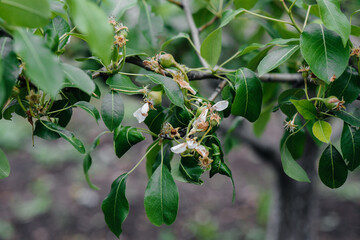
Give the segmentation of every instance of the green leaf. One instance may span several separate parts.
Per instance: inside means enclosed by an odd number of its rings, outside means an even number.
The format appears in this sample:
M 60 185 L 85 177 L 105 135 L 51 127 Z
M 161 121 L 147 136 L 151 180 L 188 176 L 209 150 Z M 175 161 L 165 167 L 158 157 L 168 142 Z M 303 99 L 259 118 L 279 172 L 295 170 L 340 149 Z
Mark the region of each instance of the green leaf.
M 315 107 L 311 101 L 305 99 L 301 100 L 297 100 L 291 99 L 290 102 L 294 105 L 298 112 L 302 115 L 304 119 L 309 120 L 316 119 L 317 117 L 317 112 Z
M 128 126 L 124 127 L 120 126 L 115 130 L 114 135 L 114 146 L 115 152 L 117 157 L 120 158 L 133 146 L 138 143 L 144 140 L 145 138 L 136 128 Z
M 331 132 L 332 134 L 332 129 L 331 125 L 327 122 L 320 120 L 318 120 L 313 124 L 312 131 L 315 137 L 319 140 L 323 142 L 328 143 L 330 142 Z
M 112 76 L 107 79 L 106 84 L 112 89 L 116 89 L 114 90 L 119 91 L 125 94 L 133 95 L 134 94 L 139 94 L 139 91 L 143 89 L 143 88 L 140 87 L 135 85 L 128 76 L 117 74 Z
M 236 16 L 244 12 L 245 9 L 241 8 L 240 8 L 236 10 L 229 9 L 225 11 L 224 11 L 223 15 L 221 19 L 221 23 L 219 27 L 220 28 L 222 28 L 232 21 Z
M 321 180 L 324 184 L 330 188 L 337 188 L 341 186 L 345 183 L 348 174 L 348 170 L 344 161 L 341 155 L 338 151 L 334 146 L 330 144 L 323 152 L 319 162 L 319 166 L 318 170 L 319 176 Z
M 51 13 L 50 10 L 50 5 L 48 1 L 49 0 L 0 0 L 0 18 L 4 19 L 8 24 L 19 26 L 32 28 L 41 27 L 47 24 L 50 20 Z
M 68 82 L 64 84 L 67 87 L 73 87 L 78 88 L 83 91 L 90 95 L 94 92 L 95 88 L 95 85 L 92 79 L 82 70 L 81 69 L 65 63 L 62 64 L 64 73 Z
M 72 106 L 77 107 L 78 107 L 84 110 L 90 114 L 92 116 L 93 116 L 97 123 L 98 123 L 98 120 L 100 120 L 100 115 L 97 109 L 91 104 L 87 102 L 83 101 L 79 101 Z
M 10 174 L 10 166 L 7 158 L 4 152 L 0 149 L 0 179 L 2 179 L 8 177 Z
M 255 71 L 257 68 L 260 62 L 267 54 L 272 48 L 274 46 L 270 46 L 263 49 L 258 53 L 248 62 L 247 67 L 249 69 L 253 71 Z
M 150 45 L 151 46 L 155 47 L 157 45 L 158 41 L 158 35 L 162 32 L 164 23 L 163 22 L 162 18 L 158 16 L 155 16 L 155 14 L 151 12 L 151 8 L 150 8 L 145 0 L 139 0 L 138 5 L 140 8 L 139 22 L 138 25 L 145 39 Z
M 306 135 L 304 130 L 303 129 L 299 131 L 298 131 L 295 133 L 290 133 L 289 131 L 285 131 L 280 143 L 280 146 L 282 146 L 286 139 L 286 144 L 289 151 L 293 158 L 296 160 L 302 157 L 304 153 L 306 139 Z
M 145 191 L 145 195 L 144 204 L 146 213 L 151 223 L 157 226 L 164 224 L 170 225 L 175 221 L 178 209 L 178 198 L 179 200 L 178 190 L 173 178 L 168 168 L 164 164 L 160 164 L 156 171 L 152 175 L 149 181 Z
M 246 44 L 241 46 L 238 51 L 238 55 L 237 56 L 239 57 L 253 51 L 263 47 L 266 45 L 262 44 L 256 43 L 252 43 L 250 44 Z
M 309 5 L 313 5 L 317 4 L 316 0 L 304 0 L 305 3 Z
M 59 42 L 58 49 L 56 50 L 60 50 L 65 47 L 66 43 L 67 44 L 70 37 L 71 36 L 66 35 L 69 31 L 70 33 L 70 27 L 68 23 L 61 17 L 60 16 L 56 16 L 56 17 L 52 19 L 50 23 L 43 28 L 44 32 L 47 32 L 48 30 L 52 30 L 57 36 L 59 38 L 63 37 L 62 41 Z
M 292 99 L 298 99 L 302 98 L 305 94 L 304 90 L 302 89 L 296 88 L 293 88 L 286 90 L 280 94 L 280 95 L 278 99 L 278 105 L 275 107 L 273 111 L 279 110 L 277 109 L 280 108 L 282 112 L 290 118 L 292 118 L 297 111 L 295 107 L 290 101 Z
M 309 182 L 310 184 L 310 179 L 309 179 L 307 174 L 301 166 L 295 161 L 293 157 L 289 151 L 286 142 L 287 144 L 287 139 L 286 139 L 281 148 L 281 160 L 283 168 L 283 169 L 286 175 L 295 180 L 302 182 Z
M 104 96 L 101 107 L 101 115 L 104 122 L 107 127 L 110 131 L 112 131 L 120 125 L 123 119 L 124 115 L 124 104 L 120 94 L 114 91 L 110 91 L 107 95 Z
M 329 85 L 328 92 L 327 96 L 335 96 L 339 99 L 343 98 L 346 103 L 351 103 L 355 100 L 356 100 L 360 93 L 360 80 L 358 72 L 353 68 L 352 67 L 348 67 L 347 69 L 342 75 Z
M 338 0 L 317 0 L 317 1 L 319 8 L 320 13 L 320 17 L 325 26 L 329 29 L 334 31 L 340 35 L 342 39 L 343 45 L 346 46 L 349 39 L 349 37 L 351 30 L 351 26 L 349 21 L 345 15 L 341 10 L 340 7 L 340 1 Z
M 172 41 L 182 38 L 189 40 L 190 38 L 190 36 L 186 33 L 182 33 L 182 32 L 177 35 L 173 37 L 172 37 L 163 43 L 161 47 L 161 50 L 164 50 Z
M 341 148 L 344 159 L 347 163 L 347 168 L 351 171 L 355 170 L 360 164 L 360 132 L 358 131 L 355 132 L 348 124 L 344 123 L 343 129 L 341 137 Z
M 268 105 L 261 113 L 259 117 L 255 122 L 253 125 L 253 130 L 256 137 L 261 137 L 261 136 L 264 132 L 266 129 L 267 125 L 270 120 L 272 111 L 272 105 Z
M 37 120 L 35 123 L 35 129 L 33 133 L 34 136 L 37 136 L 46 140 L 52 140 L 60 138 L 60 135 L 57 133 L 51 130 L 41 123 L 41 121 Z
M 273 39 L 265 45 L 275 45 L 279 46 L 286 45 L 299 45 L 299 40 L 301 39 L 297 38 L 290 38 L 286 39 L 280 38 L 277 38 Z
M 149 146 L 147 150 L 148 154 L 146 156 L 146 171 L 149 178 L 150 178 L 153 173 L 153 167 L 158 158 L 159 153 L 161 156 L 161 147 L 158 143 L 158 141 L 155 141 Z M 154 146 L 155 145 L 157 146 Z
M 0 57 L 0 109 L 2 109 L 2 107 L 11 95 L 14 84 L 15 85 L 16 81 L 19 71 L 18 65 L 19 65 L 16 54 L 12 51 L 6 52 L 4 48 L 8 41 L 9 43 L 11 39 L 5 38 L 1 38 L 0 41 L 1 51 L 2 55 Z
M 92 164 L 92 160 L 91 153 L 100 143 L 100 140 L 101 136 L 102 136 L 108 132 L 102 132 L 97 136 L 90 147 L 83 160 L 83 169 L 85 177 L 86 180 L 90 188 L 94 190 L 99 190 L 99 187 L 98 187 L 91 182 L 90 178 L 88 173 Z
M 32 83 L 33 83 L 41 89 L 50 94 L 54 98 L 62 87 L 64 79 L 64 75 L 61 66 L 56 57 L 45 45 L 42 39 L 29 33 L 22 29 L 18 29 L 14 34 L 15 43 L 14 46 L 15 50 L 21 57 L 24 61 L 26 65 L 25 71 L 28 77 L 30 77 Z
M 235 85 L 236 95 L 232 107 L 231 111 L 233 115 L 240 116 L 244 117 L 251 122 L 253 122 L 257 120 L 259 116 L 261 111 L 262 97 L 262 89 L 260 81 L 256 76 L 254 72 L 246 68 L 241 68 L 235 72 Z
M 315 75 L 322 80 L 330 84 L 330 80 L 335 74 L 336 78 L 341 76 L 346 68 L 347 67 L 350 53 L 349 45 L 348 44 L 344 47 L 342 43 L 341 37 L 334 32 L 327 29 L 321 25 L 317 24 L 309 24 L 304 30 L 301 35 L 300 42 L 300 48 L 303 56 L 307 63 L 309 64 L 310 68 Z
M 46 121 L 41 121 L 42 124 L 50 130 L 57 133 L 58 134 L 67 141 L 74 146 L 74 148 L 80 152 L 82 154 L 86 153 L 85 152 L 85 148 L 83 144 L 79 139 L 75 137 L 73 133 L 54 123 Z
M 222 39 L 222 29 L 218 28 L 208 35 L 201 45 L 200 51 L 201 55 L 207 62 L 211 67 L 214 67 L 218 61 L 219 58 L 221 53 Z
M 56 118 L 58 119 L 57 124 L 62 127 L 65 128 L 70 121 L 72 116 L 72 108 L 68 108 L 66 107 L 70 107 L 70 104 L 68 100 L 55 100 L 51 108 L 49 111 L 48 116 L 51 118 Z M 59 112 L 51 113 L 51 112 L 53 111 L 57 111 Z M 66 108 L 68 109 L 63 110 L 64 108 Z
M 119 237 L 122 232 L 122 224 L 128 215 L 129 211 L 129 205 L 125 194 L 126 190 L 126 180 L 129 173 L 125 173 L 121 175 L 112 183 L 110 192 L 108 196 L 104 200 L 101 207 L 104 214 L 106 223 L 112 232 L 118 237 Z
M 108 16 L 113 16 L 117 18 L 115 19 L 120 19 L 127 10 L 137 5 L 137 0 L 109 0 L 107 1 L 101 1 L 101 5 L 102 9 L 104 9 Z
M 352 114 L 352 113 L 341 110 L 339 111 L 335 111 L 334 113 L 336 116 L 337 117 L 341 119 L 345 122 L 355 127 L 360 127 L 360 119 Z
M 262 59 L 258 66 L 258 71 L 260 76 L 273 70 L 283 63 L 287 61 L 299 48 L 299 46 L 297 45 L 293 45 L 286 47 L 277 49 L 271 52 L 265 57 Z
M 202 184 L 203 182 L 200 178 L 204 171 L 199 165 L 199 161 L 196 158 L 192 157 L 182 157 L 180 162 L 179 169 L 183 176 L 187 181 L 187 182 L 197 184 Z
M 87 182 L 89 187 L 94 190 L 99 190 L 100 188 L 93 184 L 90 179 L 88 172 L 92 164 L 92 158 L 90 154 L 91 153 L 87 153 L 84 158 L 83 161 L 83 167 L 85 178 Z
M 157 106 L 156 109 L 157 110 L 149 110 L 148 115 L 145 120 L 144 123 L 148 126 L 149 130 L 156 134 L 159 134 L 163 126 L 164 121 L 166 116 L 165 112 L 165 108 L 161 106 Z
M 108 18 L 104 12 L 94 3 L 90 1 L 86 0 L 67 0 L 68 6 L 69 4 L 70 15 L 75 23 L 80 32 L 84 34 L 85 38 L 89 45 L 94 55 L 98 56 L 104 63 L 106 65 L 110 64 L 111 50 L 113 43 L 114 35 L 112 26 L 108 22 Z
M 162 85 L 168 98 L 173 104 L 182 108 L 184 108 L 184 97 L 181 90 L 176 82 L 172 79 L 161 75 L 155 74 L 147 74 L 146 77 L 148 77 L 153 83 Z

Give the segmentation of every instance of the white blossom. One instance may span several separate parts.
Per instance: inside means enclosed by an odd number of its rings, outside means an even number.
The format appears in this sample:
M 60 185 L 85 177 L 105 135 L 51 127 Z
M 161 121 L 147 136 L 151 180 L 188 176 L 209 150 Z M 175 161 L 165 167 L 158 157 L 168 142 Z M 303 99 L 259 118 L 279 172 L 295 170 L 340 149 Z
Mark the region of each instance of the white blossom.
M 208 150 L 204 147 L 206 146 L 201 145 L 193 139 L 189 139 L 185 142 L 172 147 L 171 150 L 173 152 L 177 154 L 183 153 L 184 152 L 188 149 L 194 149 L 203 157 L 207 157 L 209 154 Z
M 172 147 L 171 150 L 173 152 L 177 154 L 179 154 L 186 151 L 187 147 L 187 142 L 183 142 L 185 143 L 182 143 Z
M 223 101 L 220 101 L 216 103 L 211 107 L 212 109 L 213 110 L 218 111 L 222 111 L 226 109 L 228 107 L 229 103 L 229 102 L 225 100 L 221 100 Z
M 150 110 L 150 104 L 151 103 L 147 102 L 145 104 L 134 112 L 133 115 L 138 121 L 140 123 L 144 121 L 148 115 L 148 111 Z

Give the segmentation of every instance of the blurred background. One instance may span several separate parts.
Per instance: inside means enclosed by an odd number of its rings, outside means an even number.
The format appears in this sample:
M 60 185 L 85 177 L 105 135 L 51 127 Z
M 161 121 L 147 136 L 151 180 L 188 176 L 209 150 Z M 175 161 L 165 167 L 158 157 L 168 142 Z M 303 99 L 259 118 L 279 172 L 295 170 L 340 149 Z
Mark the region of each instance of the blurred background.
M 99 191 L 91 190 L 86 183 L 83 173 L 82 163 L 83 157 L 67 142 L 61 139 L 49 142 L 36 137 L 34 148 L 31 139 L 31 127 L 26 120 L 16 115 L 12 121 L 0 120 L 0 148 L 4 150 L 11 164 L 11 176 L 0 181 L 0 240 L 21 240 L 25 239 L 48 240 L 116 239 L 106 226 L 101 209 L 101 202 L 109 193 L 111 184 L 119 175 L 132 168 L 142 156 L 151 142 L 150 136 L 128 152 L 120 160 L 114 155 L 112 135 L 104 135 L 101 139 L 101 144 L 92 154 L 93 164 L 89 173 L 93 183 L 100 187 Z M 283 133 L 284 116 L 276 112 L 253 131 L 253 126 L 245 122 L 234 133 L 230 135 L 226 133 L 235 119 L 228 119 L 223 122 L 220 137 L 228 153 L 226 157 L 232 170 L 237 193 L 235 202 L 232 204 L 232 185 L 227 177 L 216 175 L 209 180 L 207 173 L 203 175 L 204 184 L 200 186 L 177 182 L 180 196 L 178 218 L 172 226 L 155 227 L 147 220 L 143 204 L 144 192 L 148 181 L 144 163 L 128 177 L 126 194 L 130 205 L 130 212 L 124 224 L 121 239 L 127 240 L 149 239 L 170 240 L 176 239 L 189 240 L 233 240 L 237 239 L 252 240 L 265 240 L 271 210 L 276 201 L 277 179 L 272 168 L 265 164 L 240 136 L 245 134 L 276 150 Z M 340 189 L 330 190 L 316 180 L 311 183 L 317 188 L 316 209 L 318 216 L 315 221 L 316 237 L 321 240 L 333 240 L 338 239 L 355 240 L 360 239 L 360 177 L 358 169 Z M 278 27 L 248 16 L 237 18 L 223 33 L 223 46 L 222 60 L 228 59 L 241 45 L 255 42 L 264 43 L 278 33 L 281 38 L 281 32 Z M 189 31 L 182 10 L 163 1 L 148 1 L 155 17 L 159 44 L 182 31 Z M 99 133 L 107 129 L 101 121 L 99 125 L 81 109 L 74 109 L 72 119 L 67 129 L 75 133 L 88 147 Z M 141 18 L 140 9 L 133 7 L 121 15 L 121 19 L 129 29 L 129 38 L 128 47 L 143 51 L 151 55 L 159 51 L 159 47 L 149 46 L 141 35 L 141 30 L 138 26 Z M 195 54 L 190 48 L 186 40 L 179 39 L 171 43 L 165 50 L 173 54 L 178 62 L 197 68 L 199 63 Z M 72 38 L 64 58 L 69 62 L 90 69 L 99 67 L 93 62 L 78 63 L 72 59 L 89 55 L 89 50 L 81 40 Z M 124 125 L 139 126 L 132 114 L 141 104 L 141 99 L 130 96 L 123 96 L 126 103 Z M 212 18 L 202 1 L 194 1 L 193 5 L 195 22 L 201 26 Z M 279 14 L 278 1 L 257 1 L 258 7 L 271 14 Z M 247 65 L 258 51 L 230 63 L 227 67 L 234 68 Z M 201 86 L 202 93 L 208 97 L 218 82 L 197 82 L 194 86 Z M 360 6 L 359 1 L 340 1 L 348 16 Z M 264 88 L 273 91 L 275 98 L 271 103 L 276 104 L 276 94 L 290 86 L 284 86 L 267 84 Z M 281 72 L 293 72 L 299 63 L 295 58 L 289 66 L 281 66 Z M 134 66 L 126 66 L 125 71 L 138 72 L 144 71 Z M 107 91 L 101 79 L 96 79 L 103 93 Z M 101 101 L 95 99 L 91 102 L 100 110 Z M 205 36 L 213 29 L 211 27 L 202 32 L 201 37 Z M 305 11 L 298 9 L 296 13 L 302 17 Z M 140 85 L 144 83 L 142 79 L 136 79 Z M 355 16 L 353 20 L 359 22 L 359 16 Z M 309 204 L 304 201 L 298 204 Z

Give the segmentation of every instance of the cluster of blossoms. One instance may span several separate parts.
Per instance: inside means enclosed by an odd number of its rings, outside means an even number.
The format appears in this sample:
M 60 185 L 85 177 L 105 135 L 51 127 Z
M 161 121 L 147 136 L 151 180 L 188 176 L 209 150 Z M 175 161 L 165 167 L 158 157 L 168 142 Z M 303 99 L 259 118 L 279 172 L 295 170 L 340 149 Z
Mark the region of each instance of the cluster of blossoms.
M 201 141 L 206 133 L 203 135 L 200 141 L 197 141 L 197 137 L 190 138 L 195 134 L 208 131 L 211 127 L 208 122 L 214 120 L 218 125 L 221 118 L 215 111 L 222 111 L 226 109 L 229 105 L 228 101 L 224 100 L 218 102 L 212 106 L 209 104 L 204 108 L 199 116 L 193 121 L 191 130 L 188 133 L 186 137 L 186 141 L 175 146 L 171 148 L 171 151 L 177 154 L 183 154 L 186 152 L 197 152 L 199 155 L 199 165 L 205 169 L 208 169 L 213 160 L 209 158 L 209 151 L 205 146 L 201 145 Z

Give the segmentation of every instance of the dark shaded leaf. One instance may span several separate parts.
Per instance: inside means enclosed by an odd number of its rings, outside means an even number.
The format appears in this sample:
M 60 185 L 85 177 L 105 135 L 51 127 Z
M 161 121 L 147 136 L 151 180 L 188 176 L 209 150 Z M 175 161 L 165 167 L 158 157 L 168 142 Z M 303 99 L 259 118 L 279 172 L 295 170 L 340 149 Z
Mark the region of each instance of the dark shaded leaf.
M 344 123 L 343 129 L 341 137 L 341 148 L 344 159 L 346 161 L 348 169 L 351 171 L 355 170 L 360 164 L 360 132 L 358 131 L 354 131 L 348 124 Z
M 119 237 L 122 232 L 122 224 L 125 220 L 129 212 L 129 205 L 125 194 L 126 190 L 126 179 L 129 173 L 125 173 L 121 175 L 112 183 L 110 192 L 108 196 L 104 200 L 101 207 L 104 214 L 106 223 L 112 232 L 118 237 Z
M 329 85 L 328 96 L 336 96 L 337 98 L 341 100 L 343 98 L 346 103 L 351 103 L 355 100 L 356 100 L 360 93 L 360 80 L 359 76 L 357 72 L 354 68 L 350 67 L 347 68 L 347 69 L 342 75 Z
M 235 74 L 235 85 L 236 95 L 232 107 L 231 111 L 233 115 L 240 116 L 244 117 L 251 122 L 253 122 L 257 120 L 259 116 L 261 111 L 262 99 L 262 89 L 260 81 L 256 76 L 254 72 L 246 68 L 242 68 L 237 70 Z
M 320 179 L 324 184 L 330 188 L 337 188 L 343 185 L 347 179 L 348 171 L 347 167 L 341 155 L 338 151 L 334 146 L 330 144 L 323 152 L 319 162 L 319 166 L 318 170 Z
M 136 128 L 128 126 L 124 127 L 123 126 L 119 126 L 119 127 L 115 129 L 114 136 L 114 144 L 115 152 L 117 157 L 120 158 L 133 146 L 138 143 L 144 140 L 145 138 Z
M 185 179 L 190 183 L 198 184 L 202 184 L 203 182 L 200 178 L 203 173 L 204 173 L 204 169 L 203 169 L 199 166 L 199 162 L 196 158 L 192 157 L 182 157 L 181 160 L 180 164 L 179 169 Z
M 86 153 L 85 152 L 85 148 L 83 144 L 79 139 L 74 136 L 74 134 L 58 125 L 55 124 L 51 122 L 45 121 L 41 121 L 42 124 L 50 130 L 55 132 L 57 133 L 63 138 L 67 141 L 74 146 L 74 148 L 80 152 L 82 154 Z
M 120 94 L 114 91 L 110 91 L 107 95 L 104 96 L 101 107 L 101 115 L 104 122 L 107 127 L 110 131 L 112 131 L 120 125 L 123 119 L 124 115 L 124 104 Z
M 341 119 L 345 122 L 355 127 L 360 127 L 360 119 L 353 114 L 354 113 L 347 112 L 343 110 L 339 110 L 341 111 L 335 111 L 334 113 L 336 116 L 337 117 Z
M 97 109 L 93 105 L 89 103 L 84 101 L 79 101 L 81 102 L 78 102 L 73 105 L 74 107 L 78 107 L 84 110 L 90 114 L 96 120 L 97 124 L 99 119 L 100 121 L 100 115 Z

